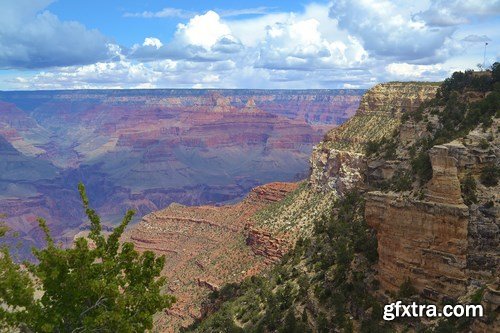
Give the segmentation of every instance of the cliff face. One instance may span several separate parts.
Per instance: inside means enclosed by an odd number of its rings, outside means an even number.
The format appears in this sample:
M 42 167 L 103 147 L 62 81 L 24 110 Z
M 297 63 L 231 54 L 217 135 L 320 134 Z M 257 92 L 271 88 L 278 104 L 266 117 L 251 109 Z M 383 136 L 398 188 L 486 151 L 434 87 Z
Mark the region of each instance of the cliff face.
M 498 149 L 498 138 L 493 139 L 491 148 L 485 157 L 486 150 L 476 149 L 481 141 L 478 130 L 461 142 L 455 141 L 448 144 L 434 146 L 429 152 L 433 177 L 426 185 L 420 198 L 411 197 L 393 193 L 370 192 L 367 196 L 366 209 L 366 218 L 369 224 L 376 229 L 379 242 L 379 272 L 382 286 L 389 290 L 396 290 L 408 277 L 424 297 L 434 300 L 457 299 L 465 294 L 472 281 L 490 281 L 498 272 L 500 265 L 499 242 L 498 210 L 493 202 L 498 202 L 498 186 L 486 187 L 477 182 L 477 202 L 467 207 L 464 203 L 459 176 L 464 179 L 467 174 L 476 174 L 490 162 Z
M 366 92 L 363 96 L 355 116 L 339 127 L 329 131 L 322 142 L 314 147 L 310 160 L 311 170 L 310 182 L 313 188 L 320 190 L 349 189 L 362 184 L 365 177 L 365 172 L 368 166 L 363 154 L 365 145 L 369 141 L 375 141 L 389 137 L 400 126 L 402 114 L 417 109 L 422 102 L 430 100 L 434 97 L 439 86 L 435 84 L 409 83 L 387 83 L 377 85 Z M 337 176 L 344 174 L 347 183 L 335 185 Z M 380 170 L 380 166 L 376 166 L 379 172 L 385 172 Z
M 376 230 L 378 243 L 377 278 L 383 291 L 398 292 L 401 285 L 409 279 L 422 298 L 436 302 L 457 301 L 468 302 L 471 294 L 480 286 L 486 287 L 485 302 L 492 313 L 498 312 L 498 275 L 500 264 L 500 226 L 498 222 L 499 185 L 483 185 L 485 168 L 499 168 L 500 144 L 498 129 L 498 119 L 493 115 L 491 122 L 468 131 L 462 130 L 463 136 L 451 141 L 456 134 L 439 138 L 440 143 L 418 153 L 418 147 L 433 141 L 443 131 L 447 116 L 440 113 L 450 112 L 452 106 L 434 102 L 419 108 L 422 102 L 431 100 L 436 94 L 437 86 L 410 84 L 378 85 L 364 94 L 357 114 L 342 126 L 329 132 L 324 141 L 315 147 L 312 154 L 310 183 L 317 191 L 343 193 L 350 188 L 366 191 L 365 217 L 368 224 Z M 463 113 L 478 107 L 476 103 L 489 94 L 463 93 L 456 103 Z M 428 182 L 420 180 L 415 171 L 426 168 L 424 156 L 428 156 L 432 176 Z M 485 332 L 495 327 L 491 321 L 477 320 L 472 327 L 474 331 Z M 363 151 L 369 140 L 376 142 L 384 152 L 366 156 Z M 418 114 L 414 117 L 401 117 L 405 114 Z M 385 191 L 372 191 L 383 186 Z
M 382 288 L 388 290 L 397 291 L 404 281 L 409 278 L 417 289 L 430 299 L 437 301 L 444 297 L 457 297 L 465 293 L 467 283 L 466 272 L 468 248 L 468 232 L 469 210 L 463 202 L 457 172 L 456 159 L 450 155 L 447 146 L 435 146 L 431 151 L 431 159 L 433 176 L 427 187 L 424 200 L 403 198 L 396 194 L 386 194 L 379 192 L 368 192 L 366 206 L 366 217 L 368 224 L 377 230 L 379 259 L 378 270 Z
M 355 112 L 363 91 L 351 90 L 109 90 L 76 90 L 66 91 L 0 92 L 0 151 L 10 151 L 0 159 L 0 211 L 7 213 L 9 226 L 21 232 L 21 237 L 31 244 L 39 241 L 33 238 L 34 226 L 32 216 L 42 216 L 52 225 L 56 238 L 64 242 L 67 236 L 71 239 L 85 221 L 77 198 L 76 187 L 78 182 L 83 180 L 96 208 L 106 221 L 116 221 L 128 207 L 135 209 L 139 217 L 175 202 L 192 205 L 227 202 L 242 198 L 252 187 L 273 181 L 294 181 L 304 177 L 307 172 L 307 160 L 313 145 L 321 140 L 325 128 L 341 124 Z M 16 209 L 10 208 L 12 200 L 16 201 Z M 30 248 L 26 245 L 23 252 L 30 253 Z
M 434 97 L 439 86 L 439 83 L 405 82 L 391 82 L 376 85 L 364 94 L 360 103 L 357 113 L 361 114 L 372 113 L 379 113 L 395 115 L 411 112 L 417 110 L 421 103 Z
M 443 145 L 434 147 L 430 153 L 433 177 L 427 185 L 424 198 L 417 200 L 394 193 L 370 192 L 366 195 L 366 219 L 369 225 L 377 230 L 379 262 L 378 267 L 378 274 L 383 290 L 397 291 L 406 278 L 410 278 L 416 288 L 431 299 L 436 300 L 444 295 L 457 297 L 465 292 L 467 282 L 465 270 L 467 265 L 469 208 L 463 203 L 458 175 L 457 158 L 452 154 L 453 149 Z M 341 195 L 352 189 L 370 189 L 370 175 L 377 174 L 383 179 L 392 179 L 397 166 L 401 162 L 397 160 L 393 162 L 367 158 L 361 151 L 369 140 L 378 140 L 389 137 L 401 127 L 408 128 L 406 124 L 401 126 L 401 117 L 404 113 L 416 111 L 421 103 L 434 98 L 438 85 L 394 83 L 378 85 L 367 92 L 363 97 L 356 115 L 342 126 L 329 132 L 325 141 L 315 147 L 311 157 L 311 172 L 310 183 L 313 188 L 320 191 L 334 191 Z M 401 141 L 416 141 L 417 133 L 409 136 L 407 130 L 402 130 Z
M 450 153 L 446 145 L 432 147 L 430 154 L 433 176 L 428 184 L 425 194 L 425 199 L 419 200 L 404 198 L 396 194 L 376 192 L 367 193 L 366 210 L 366 217 L 368 224 L 377 230 L 379 259 L 378 270 L 382 288 L 388 290 L 397 291 L 403 282 L 409 277 L 414 286 L 427 297 L 435 301 L 439 300 L 443 295 L 456 297 L 465 293 L 467 282 L 465 270 L 467 261 L 468 244 L 467 240 L 469 213 L 468 207 L 463 203 L 456 165 L 457 161 Z
M 324 141 L 316 147 L 322 149 L 329 148 L 333 148 L 345 150 L 353 152 L 364 152 L 364 145 L 368 140 L 376 141 L 388 136 L 401 124 L 400 118 L 402 114 L 416 110 L 422 102 L 430 100 L 434 97 L 439 86 L 438 84 L 408 83 L 386 83 L 379 84 L 367 91 L 362 97 L 359 108 L 356 112 L 356 117 L 352 118 L 337 129 L 330 130 L 325 136 Z
M 277 265 L 276 269 L 226 292 L 214 301 L 207 301 L 205 319 L 195 327 L 195 332 L 211 332 L 219 330 L 221 323 L 250 331 L 328 331 L 333 327 L 338 331 L 370 332 L 375 331 L 452 331 L 497 332 L 499 328 L 498 316 L 500 307 L 498 274 L 500 265 L 499 199 L 500 155 L 498 108 L 500 104 L 500 89 L 489 72 L 476 82 L 473 73 L 462 73 L 445 81 L 439 89 L 437 84 L 395 83 L 377 85 L 365 94 L 356 115 L 343 125 L 329 132 L 323 141 L 314 148 L 311 157 L 311 173 L 307 186 L 284 199 L 279 206 L 271 205 L 253 215 L 259 227 L 265 227 L 266 232 L 252 237 L 250 245 L 266 245 L 275 253 L 277 242 L 273 241 L 274 235 L 291 233 L 300 235 L 294 249 Z M 382 320 L 380 306 L 402 299 L 407 302 L 442 304 L 446 302 L 470 303 L 480 301 L 485 307 L 487 316 L 466 322 L 442 319 L 402 320 L 390 323 Z

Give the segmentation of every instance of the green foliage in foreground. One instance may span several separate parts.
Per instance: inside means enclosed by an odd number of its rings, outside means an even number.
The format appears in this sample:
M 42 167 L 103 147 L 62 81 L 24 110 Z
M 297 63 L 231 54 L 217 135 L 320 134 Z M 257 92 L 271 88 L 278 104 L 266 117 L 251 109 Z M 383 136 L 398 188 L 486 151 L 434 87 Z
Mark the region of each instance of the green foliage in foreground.
M 188 331 L 203 332 L 281 332 L 288 333 L 353 331 L 353 319 L 361 324 L 361 332 L 390 332 L 390 326 L 382 321 L 382 308 L 369 291 L 375 284 L 370 266 L 377 261 L 377 244 L 375 236 L 364 220 L 364 201 L 360 195 L 353 192 L 335 203 L 334 213 L 321 219 L 315 223 L 313 234 L 308 239 L 299 239 L 294 249 L 288 254 L 269 272 L 261 276 L 255 276 L 247 279 L 240 284 L 227 285 L 212 295 L 211 307 L 219 309 L 204 320 L 191 326 Z
M 142 332 L 153 327 L 152 317 L 155 313 L 172 305 L 175 300 L 173 296 L 160 294 L 165 282 L 164 278 L 158 278 L 164 266 L 164 257 L 157 257 L 151 252 L 138 253 L 130 242 L 120 246 L 119 239 L 134 215 L 134 211 L 128 211 L 119 226 L 107 237 L 102 234 L 100 218 L 89 205 L 84 186 L 80 184 L 79 189 L 85 210 L 91 224 L 89 239 L 78 238 L 73 248 L 61 248 L 55 245 L 46 223 L 43 219 L 39 219 L 39 224 L 46 238 L 47 247 L 32 251 L 39 264 L 18 265 L 14 262 L 6 246 L 0 250 L 0 331 L 43 332 Z M 5 230 L 1 229 L 0 237 L 5 234 Z

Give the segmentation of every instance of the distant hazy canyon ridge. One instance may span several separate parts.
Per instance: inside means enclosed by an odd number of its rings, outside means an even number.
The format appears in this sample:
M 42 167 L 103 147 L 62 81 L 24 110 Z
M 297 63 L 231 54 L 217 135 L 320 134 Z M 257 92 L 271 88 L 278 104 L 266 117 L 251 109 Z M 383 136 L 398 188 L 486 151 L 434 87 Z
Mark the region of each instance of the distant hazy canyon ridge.
M 74 234 L 86 226 L 76 188 L 78 182 L 83 181 L 86 185 L 93 205 L 105 218 L 105 224 L 112 225 L 127 208 L 137 209 L 138 218 L 149 212 L 163 208 L 173 202 L 190 205 L 230 202 L 241 198 L 254 186 L 274 181 L 289 181 L 304 178 L 308 172 L 308 158 L 314 145 L 320 141 L 327 130 L 343 123 L 354 114 L 364 90 L 76 90 L 64 91 L 0 92 L 0 212 L 7 215 L 7 222 L 10 227 L 19 232 L 24 244 L 22 255 L 27 254 L 30 245 L 40 244 L 42 239 L 35 220 L 39 216 L 47 219 L 56 237 L 63 242 L 70 242 Z

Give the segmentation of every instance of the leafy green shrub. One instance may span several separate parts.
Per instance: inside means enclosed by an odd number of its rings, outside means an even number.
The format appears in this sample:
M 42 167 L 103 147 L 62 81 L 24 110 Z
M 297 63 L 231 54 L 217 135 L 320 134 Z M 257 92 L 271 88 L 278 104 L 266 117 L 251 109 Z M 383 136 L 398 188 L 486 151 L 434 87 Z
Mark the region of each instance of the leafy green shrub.
M 317 329 L 319 333 L 328 333 L 330 329 L 330 325 L 328 320 L 324 313 L 322 312 L 320 312 L 317 319 Z
M 495 83 L 500 82 L 500 64 L 499 62 L 495 62 L 491 67 L 493 82 Z
M 46 248 L 33 250 L 38 264 L 28 264 L 28 271 L 22 269 L 11 260 L 8 250 L 4 248 L 0 257 L 0 303 L 8 306 L 15 310 L 10 311 L 0 306 L 0 328 L 15 330 L 19 329 L 37 332 L 103 331 L 108 332 L 143 332 L 152 328 L 153 322 L 152 318 L 155 313 L 171 306 L 176 299 L 169 295 L 162 295 L 160 292 L 165 283 L 165 278 L 159 278 L 165 262 L 164 257 L 157 257 L 150 251 L 139 254 L 132 243 L 125 243 L 120 247 L 119 239 L 134 215 L 134 211 L 128 211 L 119 226 L 107 237 L 102 234 L 100 218 L 89 205 L 84 186 L 80 184 L 79 189 L 84 208 L 91 225 L 88 239 L 78 237 L 73 248 L 61 248 L 55 245 L 45 220 L 39 218 L 39 225 L 43 232 L 47 243 Z M 43 296 L 37 299 L 34 295 L 39 283 Z M 89 240 L 93 243 L 91 247 Z
M 369 156 L 376 154 L 379 150 L 380 149 L 381 143 L 380 141 L 370 140 L 366 143 L 365 148 L 365 153 L 368 157 Z
M 471 299 L 471 303 L 474 304 L 480 304 L 482 300 L 484 294 L 485 288 L 486 287 L 481 287 L 483 288 L 479 288 L 472 296 Z
M 391 138 L 384 146 L 384 155 L 383 155 L 385 159 L 392 159 L 396 158 L 396 154 L 397 144 L 396 140 L 392 139 Z
M 421 183 L 422 184 L 428 182 L 432 177 L 432 167 L 429 155 L 426 151 L 420 151 L 416 157 L 411 161 L 412 170 L 418 177 Z
M 487 202 L 483 205 L 484 208 L 489 209 L 493 207 L 494 206 L 494 202 L 491 200 Z
M 480 148 L 484 150 L 488 149 L 490 145 L 489 144 L 488 140 L 484 139 L 482 139 L 480 143 Z
M 401 284 L 398 292 L 398 296 L 402 298 L 407 298 L 417 294 L 418 293 L 414 286 L 409 278 L 406 278 L 402 284 Z
M 407 191 L 412 189 L 412 176 L 410 172 L 402 170 L 397 170 L 393 176 L 391 180 L 390 189 L 400 192 L 401 191 Z
M 483 168 L 480 175 L 480 180 L 482 184 L 489 187 L 497 185 L 500 177 L 500 168 L 497 166 L 493 164 L 489 164 Z
M 477 203 L 478 201 L 476 194 L 477 191 L 476 182 L 471 173 L 467 173 L 461 185 L 462 194 L 464 201 L 466 205 L 470 205 L 474 203 Z
M 428 132 L 432 132 L 434 129 L 434 127 L 432 123 L 430 122 L 429 121 L 426 125 L 426 129 Z

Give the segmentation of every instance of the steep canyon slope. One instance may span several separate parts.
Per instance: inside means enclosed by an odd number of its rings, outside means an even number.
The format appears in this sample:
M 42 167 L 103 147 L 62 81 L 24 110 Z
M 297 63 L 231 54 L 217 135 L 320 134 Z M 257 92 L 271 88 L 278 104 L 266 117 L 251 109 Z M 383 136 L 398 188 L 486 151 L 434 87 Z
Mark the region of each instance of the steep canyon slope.
M 139 217 L 175 202 L 186 204 L 221 203 L 241 198 L 254 186 L 272 181 L 287 181 L 302 178 L 307 170 L 307 158 L 313 145 L 320 141 L 326 127 L 339 125 L 352 116 L 358 106 L 362 91 L 355 90 L 86 90 L 61 91 L 0 92 L 0 211 L 8 216 L 7 223 L 19 232 L 26 245 L 24 252 L 28 252 L 29 244 L 40 244 L 40 235 L 34 222 L 37 215 L 46 218 L 58 240 L 70 242 L 74 233 L 82 226 L 83 216 L 77 197 L 76 185 L 80 180 L 85 183 L 99 213 L 105 217 L 105 222 L 110 224 L 128 208 L 136 208 Z
M 287 229 L 296 231 L 296 245 L 273 269 L 235 285 L 226 285 L 204 305 L 206 316 L 190 328 L 197 332 L 229 331 L 240 332 L 423 332 L 500 332 L 499 301 L 500 234 L 498 210 L 500 187 L 499 147 L 500 69 L 498 65 L 492 71 L 456 73 L 442 84 L 410 83 L 389 83 L 376 86 L 364 95 L 358 113 L 342 126 L 327 133 L 324 141 L 315 147 L 311 157 L 311 176 L 304 190 L 311 197 L 330 198 L 330 205 L 303 205 L 303 195 L 288 196 L 273 212 L 255 213 L 260 228 L 267 228 L 272 236 Z M 387 322 L 382 320 L 382 306 L 396 300 L 442 305 L 449 303 L 481 303 L 486 313 L 482 318 L 412 319 Z
M 314 149 L 311 160 L 312 173 L 309 179 L 299 185 L 271 184 L 254 189 L 245 200 L 236 205 L 216 207 L 207 206 L 187 207 L 174 204 L 166 209 L 147 215 L 139 224 L 128 232 L 124 240 L 131 241 L 141 250 L 151 250 L 167 257 L 165 274 L 169 279 L 169 289 L 179 300 L 172 311 L 157 315 L 156 326 L 161 331 L 174 332 L 204 315 L 208 309 L 203 304 L 211 290 L 216 292 L 225 284 L 239 282 L 246 278 L 268 270 L 275 263 L 292 247 L 296 240 L 302 237 L 310 237 L 315 223 L 319 223 L 324 215 L 333 212 L 335 202 L 338 197 L 363 182 L 364 159 L 354 148 L 361 148 L 370 137 L 369 133 L 392 126 L 380 134 L 389 133 L 398 125 L 405 108 L 414 109 L 425 100 L 432 98 L 438 85 L 404 84 L 383 84 L 370 89 L 363 97 L 356 115 L 343 125 L 327 134 L 324 141 Z M 273 194 L 271 202 L 256 201 L 257 193 L 275 193 L 276 188 L 291 188 L 298 187 L 285 196 L 286 192 L 279 196 Z M 339 151 L 330 146 L 341 142 L 351 147 L 351 151 Z M 399 104 L 391 107 L 394 100 L 399 100 Z M 337 139 L 331 139 L 333 132 L 337 133 Z M 339 135 L 344 136 L 340 142 Z

